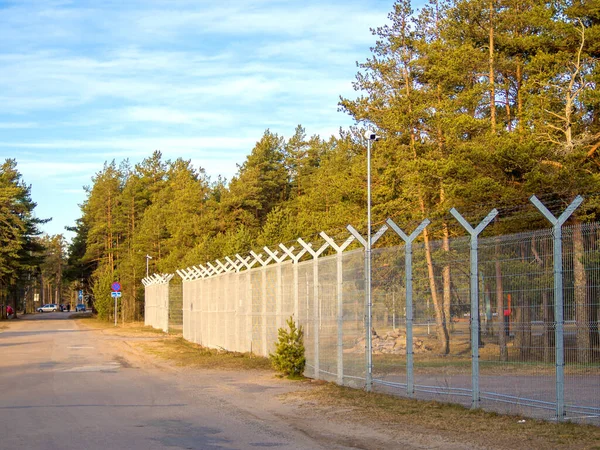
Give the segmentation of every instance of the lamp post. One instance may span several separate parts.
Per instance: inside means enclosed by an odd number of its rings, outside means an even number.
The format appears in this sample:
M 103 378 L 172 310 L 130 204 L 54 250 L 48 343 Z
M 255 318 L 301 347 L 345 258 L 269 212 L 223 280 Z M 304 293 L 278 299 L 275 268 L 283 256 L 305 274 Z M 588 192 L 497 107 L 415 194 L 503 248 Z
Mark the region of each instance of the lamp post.
M 364 134 L 367 139 L 367 231 L 366 260 L 365 264 L 366 274 L 365 292 L 366 302 L 366 359 L 367 357 L 366 390 L 369 391 L 372 389 L 372 370 L 373 366 L 372 361 L 372 296 L 371 289 L 372 279 L 371 256 L 372 232 L 371 209 L 371 150 L 372 142 L 379 140 L 380 138 L 374 131 L 368 131 Z
M 148 277 L 149 273 L 149 268 L 148 261 L 153 258 L 151 256 L 147 254 L 145 258 L 146 258 L 146 277 Z

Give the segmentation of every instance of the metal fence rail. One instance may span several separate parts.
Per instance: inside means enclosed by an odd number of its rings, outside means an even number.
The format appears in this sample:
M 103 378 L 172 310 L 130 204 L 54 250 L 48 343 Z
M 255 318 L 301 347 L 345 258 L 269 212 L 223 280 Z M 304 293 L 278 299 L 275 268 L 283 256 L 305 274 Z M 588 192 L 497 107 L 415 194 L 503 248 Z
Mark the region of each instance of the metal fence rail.
M 371 283 L 367 283 L 366 239 L 349 226 L 350 235 L 342 244 L 321 232 L 321 242 L 308 244 L 299 238 L 296 248 L 280 245 L 278 249 L 264 248 L 264 253 L 232 258 L 176 271 L 182 280 L 181 322 L 185 339 L 205 346 L 268 356 L 277 342 L 277 332 L 291 316 L 303 327 L 307 361 L 306 376 L 358 388 L 372 389 L 404 396 L 454 402 L 470 407 L 527 415 L 547 419 L 588 421 L 600 424 L 600 346 L 598 330 L 600 306 L 600 223 L 579 224 L 563 228 L 564 222 L 579 204 L 577 199 L 557 220 L 535 199 L 531 200 L 552 224 L 553 228 L 503 236 L 485 237 L 479 236 L 496 214 L 494 210 L 475 228 L 454 211 L 454 216 L 470 237 L 457 237 L 445 241 L 417 241 L 429 221 L 425 221 L 409 235 L 390 219 L 371 239 L 371 245 L 388 231 L 403 244 L 371 250 Z M 174 300 L 169 315 L 169 290 L 164 288 L 166 276 L 146 280 L 146 324 L 165 329 L 172 325 L 164 318 L 173 317 Z

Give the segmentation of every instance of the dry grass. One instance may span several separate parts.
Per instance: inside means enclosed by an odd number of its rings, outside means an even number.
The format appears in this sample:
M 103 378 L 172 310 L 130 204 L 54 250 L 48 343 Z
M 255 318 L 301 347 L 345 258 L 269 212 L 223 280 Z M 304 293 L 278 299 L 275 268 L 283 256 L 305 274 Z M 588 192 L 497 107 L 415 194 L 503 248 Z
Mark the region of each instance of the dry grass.
M 509 361 L 500 361 L 499 356 L 499 347 L 495 344 L 486 343 L 484 347 L 479 349 L 480 372 L 484 375 L 502 375 L 508 373 L 515 375 L 526 375 L 549 376 L 555 374 L 555 362 L 546 363 L 536 360 L 521 360 L 518 354 L 518 349 L 514 349 L 512 343 L 508 344 Z M 424 374 L 458 374 L 469 375 L 471 371 L 471 356 L 469 341 L 453 343 L 453 353 L 446 355 L 442 355 L 435 351 L 414 354 L 414 367 L 415 373 Z M 380 374 L 390 375 L 406 373 L 406 356 L 398 354 L 375 354 L 373 358 L 375 370 Z M 564 370 L 567 375 L 583 375 L 593 373 L 598 370 L 598 363 L 585 365 L 573 364 L 567 364 Z M 438 343 L 435 339 L 422 339 L 431 348 L 435 348 Z
M 229 370 L 269 370 L 271 367 L 270 361 L 266 358 L 246 353 L 242 353 L 211 349 L 189 342 L 180 337 L 172 337 L 153 342 L 138 343 L 136 346 L 151 354 L 174 363 L 179 366 Z
M 124 324 L 120 323 L 115 327 L 113 323 L 98 319 L 98 318 L 89 314 L 72 316 L 71 319 L 80 321 L 88 327 L 100 330 L 108 334 L 134 336 L 148 335 L 153 336 L 165 336 L 166 334 L 161 330 L 153 328 L 149 326 L 145 326 L 143 322 L 133 322 Z
M 412 400 L 384 394 L 365 392 L 361 390 L 342 387 L 329 383 L 311 383 L 312 389 L 303 389 L 285 397 L 310 404 L 310 408 L 320 408 L 331 411 L 336 417 L 341 417 L 337 411 L 343 411 L 343 420 L 372 423 L 374 427 L 384 427 L 391 430 L 409 429 L 422 432 L 443 434 L 458 442 L 471 442 L 496 448 L 561 449 L 600 449 L 600 427 L 567 423 L 553 423 L 522 417 L 504 415 L 476 410 L 470 410 L 458 405 Z M 222 350 L 209 349 L 187 341 L 180 336 L 170 336 L 139 323 L 116 327 L 96 319 L 82 317 L 86 325 L 103 330 L 108 333 L 131 336 L 150 335 L 157 339 L 132 344 L 144 352 L 182 367 L 202 368 L 216 370 L 271 370 L 270 361 L 266 358 Z M 466 364 L 461 358 L 453 363 L 458 371 Z M 424 366 L 434 366 L 436 359 L 424 358 Z
M 487 443 L 499 448 L 556 449 L 554 448 L 600 449 L 600 427 L 567 423 L 556 424 L 522 417 L 503 415 L 476 410 L 470 410 L 458 405 L 404 399 L 385 394 L 371 393 L 326 383 L 309 390 L 292 394 L 292 396 L 324 406 L 342 409 L 347 419 L 365 422 L 365 418 L 373 422 L 391 429 L 408 429 L 443 433 L 455 438 L 459 441 L 473 441 L 484 445 Z

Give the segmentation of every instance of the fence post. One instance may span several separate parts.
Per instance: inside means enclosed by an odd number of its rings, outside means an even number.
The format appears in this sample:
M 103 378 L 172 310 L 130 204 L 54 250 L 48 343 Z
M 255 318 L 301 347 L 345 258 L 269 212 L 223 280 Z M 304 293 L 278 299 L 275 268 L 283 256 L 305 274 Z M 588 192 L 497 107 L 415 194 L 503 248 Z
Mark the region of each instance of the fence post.
M 304 248 L 308 252 L 313 256 L 313 324 L 314 354 L 315 380 L 320 378 L 319 347 L 319 315 L 320 307 L 319 309 L 320 302 L 318 286 L 319 288 L 319 277 L 318 258 L 320 255 L 329 245 L 328 243 L 323 244 L 319 249 L 315 251 L 312 249 L 312 245 L 305 243 L 300 237 L 298 241 Z
M 336 278 L 337 284 L 337 382 L 339 385 L 343 385 L 343 310 L 343 251 L 354 241 L 355 237 L 353 236 L 348 237 L 344 243 L 338 246 L 333 239 L 329 237 L 326 233 L 322 232 L 319 235 L 337 252 L 337 274 Z
M 479 380 L 479 317 L 478 260 L 478 236 L 485 228 L 497 215 L 498 211 L 494 209 L 482 220 L 476 228 L 472 227 L 454 207 L 449 211 L 471 236 L 470 245 L 470 289 L 471 311 L 470 317 L 471 329 L 471 346 L 472 368 L 472 408 L 478 408 L 480 399 Z
M 556 417 L 558 421 L 562 421 L 565 416 L 564 383 L 564 309 L 563 289 L 562 236 L 562 226 L 566 221 L 580 205 L 583 201 L 583 197 L 578 195 L 557 219 L 534 195 L 529 199 L 553 226 L 553 266 L 554 290 L 555 336 L 556 405 Z
M 430 222 L 428 219 L 423 220 L 419 226 L 408 236 L 393 222 L 391 218 L 387 218 L 386 222 L 394 232 L 400 236 L 405 243 L 405 275 L 406 297 L 406 334 L 407 394 L 412 397 L 414 394 L 414 369 L 413 346 L 413 294 L 412 283 L 413 279 L 412 262 L 412 243 Z
M 372 308 L 371 285 L 371 249 L 378 239 L 387 231 L 388 227 L 384 224 L 377 232 L 374 236 L 368 236 L 369 242 L 363 238 L 361 234 L 349 224 L 347 227 L 348 231 L 362 244 L 365 249 L 365 329 L 366 349 L 365 347 L 366 367 L 365 388 L 368 392 L 372 390 L 372 371 L 373 367 L 372 360 Z

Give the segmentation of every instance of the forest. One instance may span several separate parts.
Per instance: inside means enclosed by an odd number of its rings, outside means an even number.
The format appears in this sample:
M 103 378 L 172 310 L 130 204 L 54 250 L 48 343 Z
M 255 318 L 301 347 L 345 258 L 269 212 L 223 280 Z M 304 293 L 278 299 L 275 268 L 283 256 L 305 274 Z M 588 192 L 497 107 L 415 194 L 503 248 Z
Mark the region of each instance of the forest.
M 288 139 L 266 129 L 231 180 L 209 178 L 204 170 L 183 159 L 165 160 L 158 149 L 139 163 L 107 161 L 92 178 L 77 223 L 70 229 L 76 234 L 67 249 L 62 236 L 40 236 L 32 215 L 15 213 L 24 223 L 4 219 L 5 210 L 15 203 L 29 213 L 33 205 L 12 160 L 5 163 L 0 174 L 1 240 L 22 243 L 1 246 L 0 265 L 3 286 L 26 286 L 22 278 L 36 267 L 49 291 L 71 298 L 80 288 L 89 295 L 100 317 L 110 317 L 110 284 L 118 279 L 123 287 L 122 318 L 127 321 L 142 319 L 144 295 L 142 282 L 148 263 L 150 273 L 171 273 L 180 268 L 297 239 L 316 240 L 320 230 L 335 238 L 349 223 L 364 233 L 366 229 L 366 129 L 374 130 L 383 138 L 372 146 L 372 180 L 373 223 L 381 223 L 388 217 L 410 230 L 426 217 L 433 221 L 422 236 L 425 244 L 465 234 L 447 212 L 454 206 L 474 224 L 496 207 L 501 215 L 488 232 L 503 234 L 548 227 L 542 216 L 525 208 L 533 194 L 559 212 L 579 194 L 587 198 L 573 220 L 581 222 L 596 220 L 600 205 L 600 90 L 596 89 L 600 76 L 600 2 L 596 0 L 472 0 L 430 1 L 423 9 L 413 10 L 409 1 L 395 1 L 387 25 L 374 28 L 372 52 L 359 64 L 354 84 L 356 97 L 339 99 L 339 110 L 352 118 L 356 124 L 335 137 L 312 135 L 299 124 Z M 449 285 L 450 269 L 440 274 Z M 13 240 L 10 233 L 20 233 L 25 239 Z M 6 261 L 19 261 L 16 268 Z M 42 258 L 35 261 L 24 254 Z

